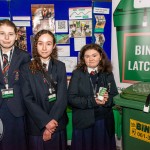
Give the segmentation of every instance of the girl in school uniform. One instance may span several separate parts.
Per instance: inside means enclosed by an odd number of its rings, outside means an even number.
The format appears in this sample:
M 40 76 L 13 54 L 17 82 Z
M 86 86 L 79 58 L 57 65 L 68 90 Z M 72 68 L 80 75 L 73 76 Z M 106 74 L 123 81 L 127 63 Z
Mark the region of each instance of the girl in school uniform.
M 118 93 L 114 78 L 112 71 L 112 67 L 110 62 L 107 57 L 103 49 L 97 44 L 87 44 L 81 49 L 80 54 L 80 61 L 76 68 L 73 72 L 68 91 L 68 98 L 69 104 L 72 108 L 73 122 L 73 132 L 72 139 L 71 150 L 116 150 L 115 138 L 114 127 L 114 118 L 112 109 L 113 103 L 113 97 Z M 98 94 L 100 87 L 106 90 L 102 95 L 98 96 Z
M 0 150 L 27 150 L 27 144 L 26 140 L 25 127 L 24 116 L 25 112 L 23 100 L 21 90 L 20 83 L 20 67 L 24 64 L 30 61 L 30 56 L 28 52 L 22 50 L 15 46 L 16 41 L 18 36 L 17 29 L 14 23 L 9 20 L 5 19 L 6 20 L 0 20 L 0 122 L 1 120 L 0 127 Z
M 33 45 L 32 54 L 33 58 L 31 62 L 23 66 L 21 70 L 22 74 L 22 90 L 24 101 L 26 107 L 27 113 L 26 117 L 27 125 L 27 129 L 29 141 L 28 140 L 29 146 L 29 150 L 66 150 L 67 140 L 66 133 L 67 117 L 66 113 L 67 99 L 67 84 L 65 64 L 62 62 L 57 60 L 57 53 L 56 42 L 53 33 L 47 30 L 41 30 L 35 35 Z

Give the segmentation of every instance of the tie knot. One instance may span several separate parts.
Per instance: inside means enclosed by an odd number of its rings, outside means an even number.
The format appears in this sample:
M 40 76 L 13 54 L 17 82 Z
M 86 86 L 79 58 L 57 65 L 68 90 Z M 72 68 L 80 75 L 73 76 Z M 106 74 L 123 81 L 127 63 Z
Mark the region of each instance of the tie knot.
M 7 54 L 3 54 L 3 59 L 7 59 L 8 61 L 8 55 Z
M 47 66 L 47 64 L 43 63 L 42 65 L 44 70 L 47 70 L 46 68 Z
M 95 75 L 96 73 L 96 71 L 92 71 L 91 70 L 90 75 Z

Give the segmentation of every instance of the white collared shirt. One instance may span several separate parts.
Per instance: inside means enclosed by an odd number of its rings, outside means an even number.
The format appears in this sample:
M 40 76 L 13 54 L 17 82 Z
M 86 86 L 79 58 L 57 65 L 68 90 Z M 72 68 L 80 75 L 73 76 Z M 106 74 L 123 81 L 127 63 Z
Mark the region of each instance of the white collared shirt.
M 92 73 L 90 72 L 92 71 L 96 72 L 95 71 L 97 72 L 98 71 L 98 67 L 94 68 L 91 68 L 87 67 L 88 71 L 88 73 Z
M 44 61 L 41 59 L 42 64 L 46 64 L 46 70 L 48 70 L 50 59 L 46 61 Z

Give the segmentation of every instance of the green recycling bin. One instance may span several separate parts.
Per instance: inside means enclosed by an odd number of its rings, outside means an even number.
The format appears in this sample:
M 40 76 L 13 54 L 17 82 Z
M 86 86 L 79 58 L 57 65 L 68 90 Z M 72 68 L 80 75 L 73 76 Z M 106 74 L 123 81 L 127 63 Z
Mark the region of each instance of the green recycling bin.
M 143 110 L 145 102 L 140 102 L 138 101 L 125 99 L 120 97 L 120 95 L 118 95 L 114 97 L 114 103 L 122 107 L 122 138 L 123 150 L 150 150 L 150 112 L 143 112 Z
M 67 140 L 69 144 L 72 142 L 70 142 L 72 139 L 72 111 L 70 107 L 68 105 L 67 110 L 67 115 L 69 120 L 66 128 L 67 128 Z
M 150 67 L 149 55 L 150 47 L 150 8 L 134 8 L 134 0 L 121 0 L 117 7 L 115 9 L 114 14 L 113 12 L 114 26 L 116 27 L 117 43 L 118 50 L 119 64 L 120 77 L 120 81 L 126 83 L 133 83 L 136 81 L 150 81 L 149 75 Z

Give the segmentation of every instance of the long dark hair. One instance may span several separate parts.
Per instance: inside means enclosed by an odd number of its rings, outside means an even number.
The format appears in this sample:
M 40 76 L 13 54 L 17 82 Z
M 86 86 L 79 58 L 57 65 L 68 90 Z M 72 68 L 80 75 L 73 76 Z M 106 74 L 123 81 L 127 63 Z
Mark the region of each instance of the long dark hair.
M 56 43 L 55 37 L 53 33 L 51 31 L 47 30 L 40 30 L 34 37 L 33 45 L 32 50 L 32 56 L 33 60 L 31 62 L 29 66 L 30 70 L 34 73 L 38 71 L 44 72 L 43 71 L 43 69 L 42 64 L 40 59 L 40 55 L 38 53 L 37 46 L 38 40 L 40 37 L 41 36 L 44 34 L 49 34 L 53 39 L 53 45 L 57 44 Z M 57 48 L 56 45 L 52 52 L 50 56 L 51 56 L 51 60 L 53 61 L 57 59 Z
M 80 55 L 80 60 L 77 66 L 76 67 L 78 70 L 79 68 L 82 69 L 84 72 L 87 71 L 87 67 L 85 63 L 84 56 L 86 51 L 92 49 L 96 50 L 100 55 L 101 57 L 101 59 L 98 65 L 98 71 L 105 72 L 110 72 L 108 73 L 112 72 L 112 65 L 105 52 L 102 47 L 101 47 L 97 44 L 93 43 L 91 44 L 87 44 L 81 48 Z

